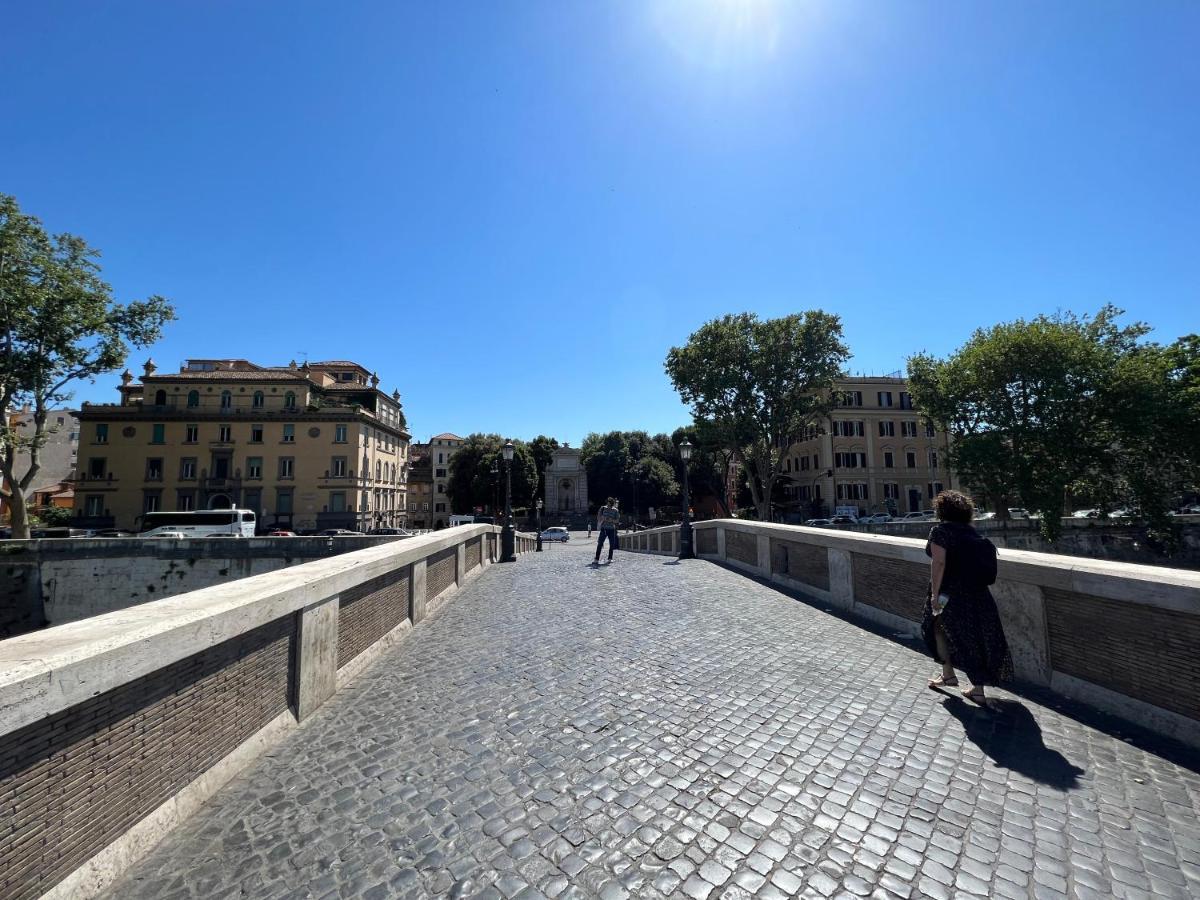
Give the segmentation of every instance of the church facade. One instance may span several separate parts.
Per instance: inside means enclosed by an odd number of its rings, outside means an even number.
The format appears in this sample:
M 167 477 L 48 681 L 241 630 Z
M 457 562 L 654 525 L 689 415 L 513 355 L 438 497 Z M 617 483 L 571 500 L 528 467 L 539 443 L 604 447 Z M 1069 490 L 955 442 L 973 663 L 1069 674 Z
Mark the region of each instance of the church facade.
M 587 516 L 589 506 L 587 474 L 581 460 L 581 450 L 564 445 L 554 451 L 552 459 L 544 473 L 545 483 L 544 512 L 549 516 Z

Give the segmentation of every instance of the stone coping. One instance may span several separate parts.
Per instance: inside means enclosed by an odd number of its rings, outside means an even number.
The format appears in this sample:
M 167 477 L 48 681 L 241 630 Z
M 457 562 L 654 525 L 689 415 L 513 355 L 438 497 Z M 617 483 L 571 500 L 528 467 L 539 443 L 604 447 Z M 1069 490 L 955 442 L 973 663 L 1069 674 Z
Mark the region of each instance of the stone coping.
M 297 612 L 348 589 L 483 535 L 500 532 L 497 526 L 480 524 L 461 526 L 216 585 L 0 641 L 0 734 L 8 733 L 269 622 Z
M 1200 572 L 1190 570 L 1002 548 L 998 551 L 999 579 L 1054 588 L 1200 615 Z M 736 531 L 867 555 L 927 564 L 923 539 L 840 531 L 823 528 L 716 518 L 692 523 L 695 530 L 712 528 Z M 636 531 L 636 535 L 676 531 L 679 525 Z

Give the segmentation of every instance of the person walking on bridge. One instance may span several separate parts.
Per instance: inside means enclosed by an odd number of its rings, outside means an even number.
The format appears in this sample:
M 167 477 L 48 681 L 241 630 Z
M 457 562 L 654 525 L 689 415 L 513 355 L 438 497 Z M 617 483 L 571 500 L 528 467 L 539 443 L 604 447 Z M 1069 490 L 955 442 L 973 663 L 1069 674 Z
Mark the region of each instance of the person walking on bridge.
M 608 540 L 608 562 L 611 563 L 614 550 L 619 548 L 618 536 L 619 516 L 620 516 L 616 498 L 608 497 L 605 506 L 600 509 L 597 519 L 597 525 L 599 532 L 594 564 L 599 564 L 601 551 L 606 540 Z

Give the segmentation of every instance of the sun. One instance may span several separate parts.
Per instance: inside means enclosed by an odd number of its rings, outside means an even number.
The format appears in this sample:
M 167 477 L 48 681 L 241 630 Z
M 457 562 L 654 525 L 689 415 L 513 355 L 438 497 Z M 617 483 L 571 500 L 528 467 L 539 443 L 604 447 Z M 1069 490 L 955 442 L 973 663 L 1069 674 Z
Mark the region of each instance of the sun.
M 720 69 L 755 64 L 773 59 L 778 54 L 785 4 L 780 0 L 659 0 L 650 6 L 655 27 L 663 39 L 673 51 L 690 62 L 709 68 Z

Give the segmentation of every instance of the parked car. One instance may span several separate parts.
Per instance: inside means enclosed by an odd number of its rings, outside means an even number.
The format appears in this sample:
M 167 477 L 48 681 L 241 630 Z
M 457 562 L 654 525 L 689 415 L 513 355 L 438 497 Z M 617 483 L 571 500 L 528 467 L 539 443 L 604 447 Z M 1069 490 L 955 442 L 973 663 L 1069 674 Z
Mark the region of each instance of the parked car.
M 981 512 L 974 517 L 976 521 L 983 521 L 994 520 L 997 515 L 993 512 Z
M 108 538 L 118 538 L 135 537 L 134 532 L 117 529 L 102 529 L 95 532 L 95 537 Z
M 296 532 L 282 529 L 274 529 L 266 533 L 266 536 L 273 537 L 289 537 L 296 536 Z
M 813 518 L 805 521 L 804 525 L 811 527 L 825 527 L 833 524 L 829 518 Z
M 1096 509 L 1080 509 L 1072 512 L 1071 517 L 1074 518 L 1081 519 L 1085 518 L 1090 519 L 1098 518 L 1100 515 L 1100 510 Z
M 1007 509 L 1010 519 L 1029 519 L 1031 514 L 1024 508 L 1018 507 L 1012 507 Z
M 850 525 L 857 524 L 859 520 L 857 517 L 849 515 L 836 515 L 830 518 L 830 523 L 834 525 Z
M 149 536 L 158 539 L 185 539 L 189 536 L 182 531 L 169 530 L 171 531 L 161 531 Z
M 928 514 L 924 511 L 911 511 L 901 517 L 901 521 L 923 521 L 932 518 L 932 513 Z
M 554 541 L 565 542 L 569 540 L 569 531 L 564 527 L 555 526 L 547 528 L 541 532 L 541 538 L 543 542 L 550 541 Z
M 885 524 L 893 521 L 893 517 L 889 514 L 885 513 L 878 513 L 858 519 L 859 523 L 874 524 Z
M 372 530 L 370 534 L 375 535 L 394 536 L 409 537 L 413 536 L 411 532 L 401 528 L 387 527 L 381 527 Z
M 318 536 L 358 536 L 363 534 L 362 532 L 338 528 L 329 528 L 318 532 Z

